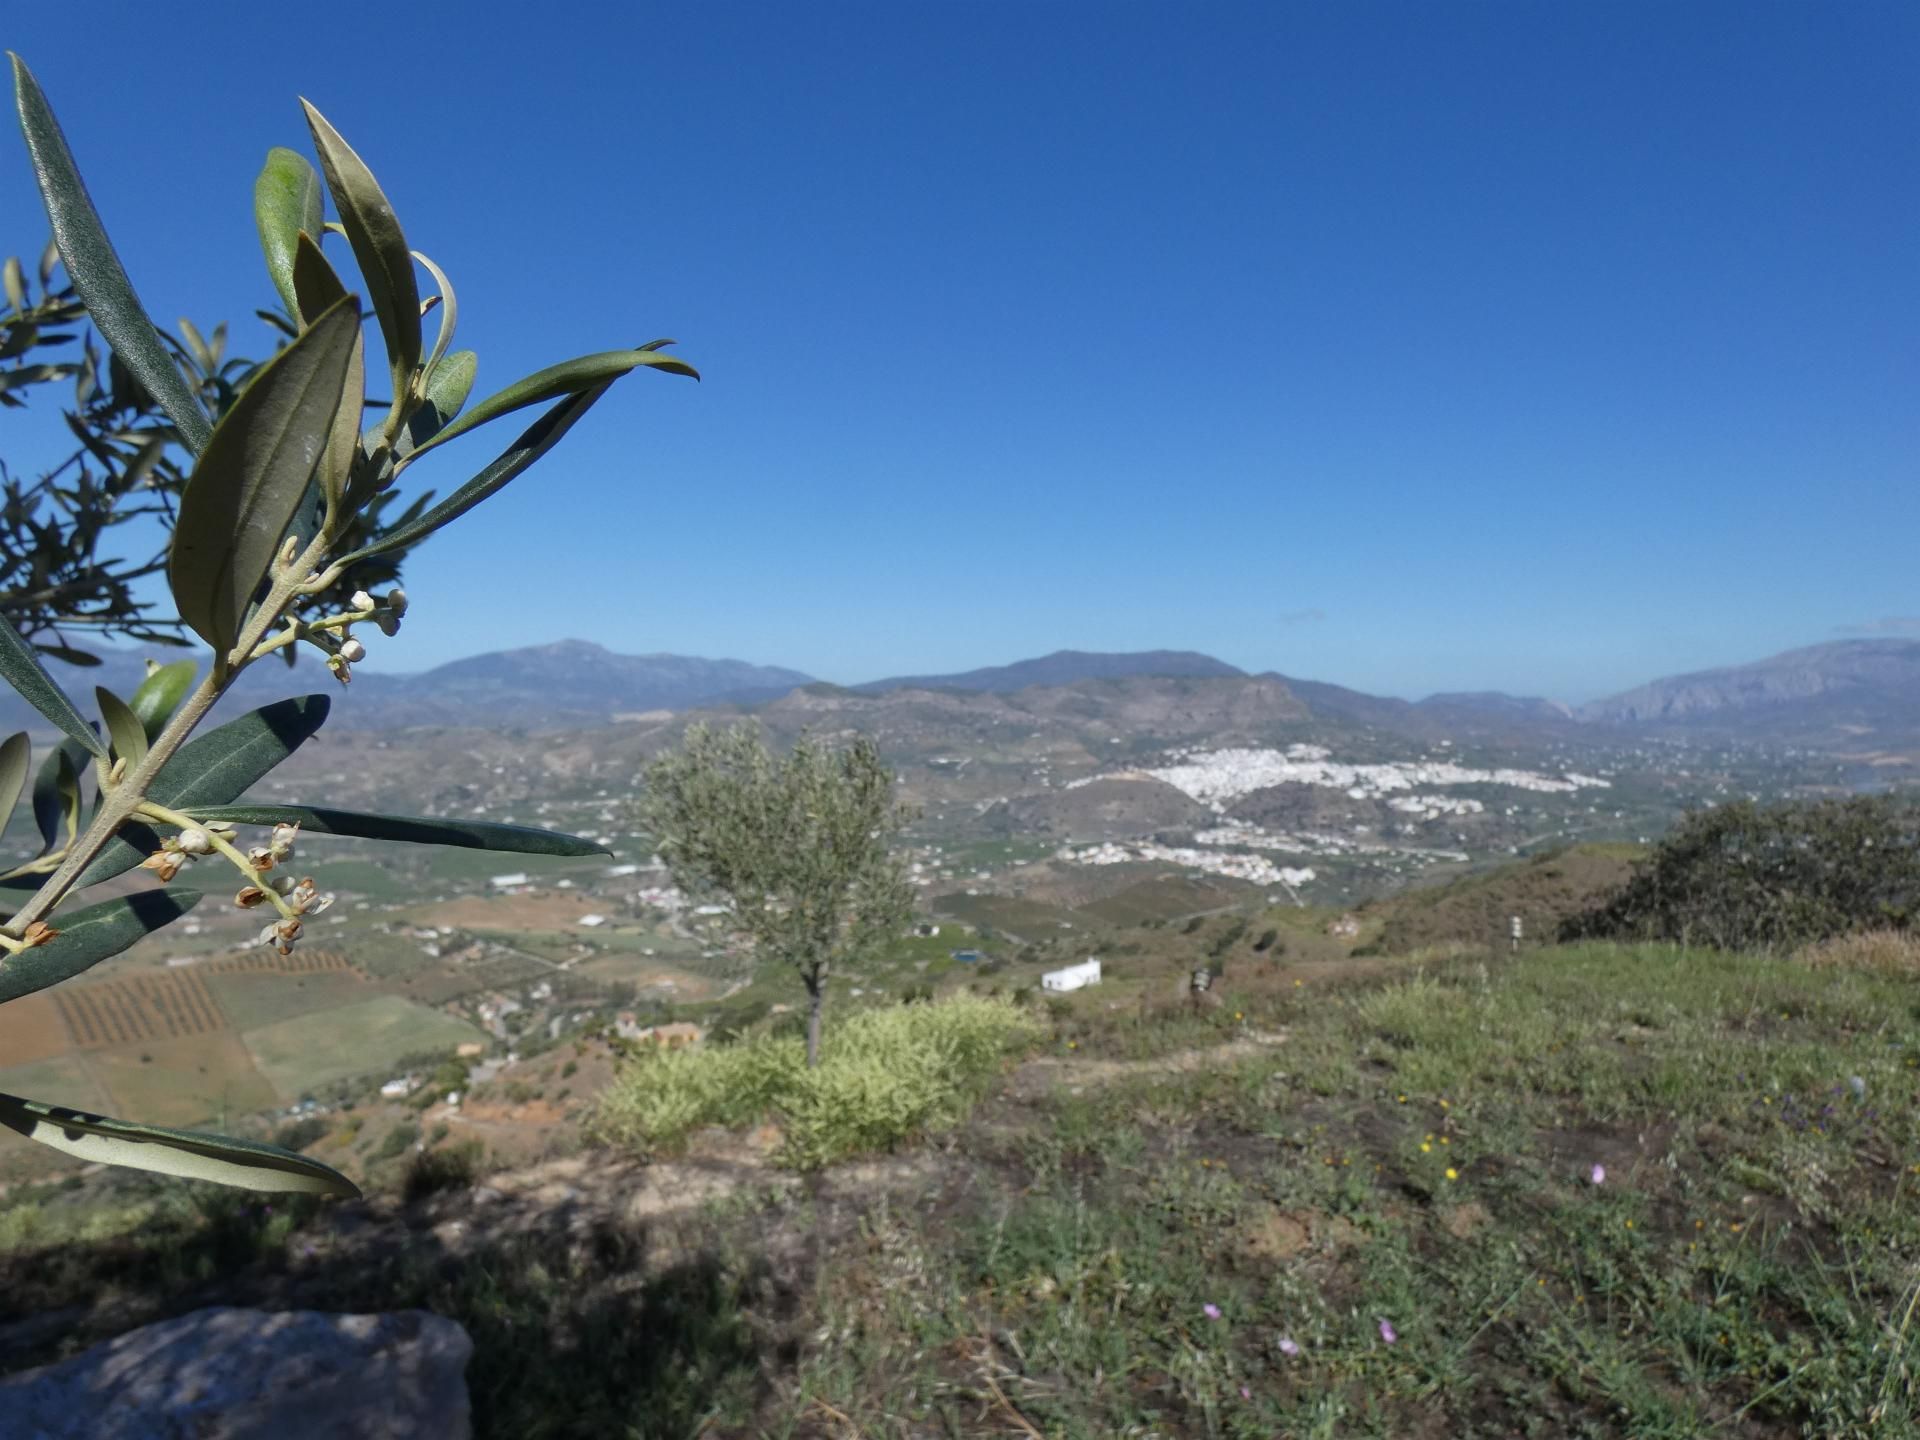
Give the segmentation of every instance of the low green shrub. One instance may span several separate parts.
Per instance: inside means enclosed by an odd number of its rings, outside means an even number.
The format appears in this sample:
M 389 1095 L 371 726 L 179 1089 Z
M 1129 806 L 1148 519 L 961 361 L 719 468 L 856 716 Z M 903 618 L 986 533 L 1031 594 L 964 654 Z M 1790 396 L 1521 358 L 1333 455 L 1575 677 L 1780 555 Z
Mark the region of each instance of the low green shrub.
M 479 1140 L 466 1140 L 457 1143 L 421 1151 L 415 1154 L 407 1169 L 403 1184 L 404 1200 L 410 1204 L 445 1190 L 470 1187 L 479 1174 L 484 1156 L 484 1147 Z
M 1920 805 L 1905 797 L 1880 796 L 1788 802 L 1763 807 L 1744 801 L 1692 813 L 1676 825 L 1610 900 L 1563 923 L 1562 940 L 1664 941 L 1729 950 L 1788 951 L 1859 931 L 1911 929 L 1920 913 Z
M 383 1160 L 397 1157 L 418 1141 L 421 1133 L 419 1127 L 411 1122 L 403 1122 L 387 1134 L 376 1151 L 374 1158 Z
M 702 1126 L 743 1127 L 771 1117 L 785 1131 L 780 1161 L 796 1169 L 813 1169 L 853 1154 L 891 1147 L 915 1135 L 950 1127 L 962 1119 L 1010 1051 L 1039 1034 L 1038 1022 L 1008 1001 L 961 995 L 936 1004 L 867 1009 L 830 1028 L 820 1067 L 807 1069 L 803 1039 L 787 1036 L 758 1036 L 727 1047 L 651 1052 L 625 1063 L 597 1106 L 592 1128 L 603 1140 L 650 1155 L 672 1150 Z

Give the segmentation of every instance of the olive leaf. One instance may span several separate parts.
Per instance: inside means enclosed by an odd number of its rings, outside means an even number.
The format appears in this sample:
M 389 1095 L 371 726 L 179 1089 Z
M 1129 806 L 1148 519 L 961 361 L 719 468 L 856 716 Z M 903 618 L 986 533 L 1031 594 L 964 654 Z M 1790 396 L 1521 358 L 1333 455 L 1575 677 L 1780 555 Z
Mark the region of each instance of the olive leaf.
M 31 747 L 29 736 L 24 732 L 18 732 L 0 744 L 0 834 L 4 831 L 10 821 L 25 784 L 30 767 Z
M 41 854 L 50 853 L 59 842 L 61 822 L 67 813 L 69 792 L 77 795 L 78 775 L 87 752 L 77 741 L 69 740 L 60 743 L 48 754 L 36 773 L 31 799 L 35 820 L 43 841 Z
M 509 412 L 561 396 L 576 394 L 624 375 L 637 368 L 648 367 L 697 379 L 699 374 L 691 365 L 647 345 L 635 349 L 604 352 L 579 358 L 539 371 L 484 399 L 412 452 L 411 459 Z
M 317 237 L 302 233 L 297 237 L 291 278 L 295 299 L 290 312 L 304 324 L 308 324 L 349 292 L 322 252 Z
M 17 107 L 35 173 L 61 259 L 88 315 L 116 356 L 165 411 L 189 448 L 197 454 L 208 444 L 213 428 L 138 298 L 89 197 L 66 140 L 39 85 L 23 61 L 11 52 Z
M 322 1163 L 278 1147 L 227 1137 L 123 1121 L 0 1093 L 0 1124 L 34 1141 L 88 1161 L 201 1180 L 256 1192 L 321 1194 L 356 1199 L 361 1193 L 349 1179 Z
M 594 841 L 531 827 L 433 817 L 398 816 L 301 805 L 233 804 L 192 808 L 194 819 L 254 825 L 297 824 L 307 833 L 552 856 L 581 856 L 612 853 Z
M 96 698 L 114 752 L 130 771 L 144 760 L 148 751 L 148 735 L 143 722 L 127 703 L 105 687 L 96 687 Z
M 469 349 L 448 353 L 428 374 L 423 404 L 409 417 L 408 425 L 395 444 L 395 457 L 403 457 L 435 435 L 458 415 L 470 394 L 477 368 L 477 355 Z
M 319 177 L 305 157 L 286 147 L 273 147 L 256 181 L 254 193 L 255 219 L 270 275 L 290 315 L 300 315 L 294 283 L 294 264 L 298 237 L 303 233 L 318 238 L 323 222 L 323 193 Z
M 168 565 L 169 579 L 181 618 L 219 653 L 231 648 L 257 588 L 267 573 L 326 444 L 340 401 L 360 323 L 357 302 L 350 296 L 338 301 L 259 371 L 218 426 L 182 494 Z
M 228 804 L 295 751 L 321 727 L 330 707 L 329 696 L 318 694 L 279 701 L 253 711 L 191 740 L 159 770 L 146 794 L 153 802 L 176 810 Z M 158 835 L 142 824 L 125 825 L 75 880 L 76 889 L 116 876 L 137 865 L 158 846 Z
M 192 890 L 156 889 L 102 902 L 53 918 L 51 923 L 58 933 L 47 941 L 9 955 L 0 955 L 0 1003 L 11 1001 L 62 982 L 127 949 L 141 939 L 186 914 L 203 897 Z
M 367 288 L 368 295 L 386 343 L 395 392 L 394 402 L 399 405 L 421 357 L 420 305 L 412 258 L 394 210 L 366 164 L 313 105 L 301 100 L 335 207 Z
M 106 748 L 70 699 L 45 670 L 34 649 L 4 616 L 0 616 L 0 676 L 37 710 L 66 734 L 100 758 L 107 758 Z
M 396 525 L 378 539 L 336 563 L 347 565 L 373 556 L 412 545 L 484 501 L 537 462 L 610 387 L 611 381 L 570 396 L 548 410 L 495 461 L 449 495 L 447 499 L 413 520 Z

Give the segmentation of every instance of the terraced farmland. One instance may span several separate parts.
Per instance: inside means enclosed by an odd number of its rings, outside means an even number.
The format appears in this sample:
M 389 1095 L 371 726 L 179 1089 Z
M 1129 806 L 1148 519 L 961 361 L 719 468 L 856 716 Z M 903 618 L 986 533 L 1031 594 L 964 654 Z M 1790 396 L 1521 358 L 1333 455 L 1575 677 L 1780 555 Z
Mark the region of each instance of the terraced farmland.
M 176 970 L 58 988 L 51 992 L 52 1000 L 75 1048 L 92 1050 L 217 1032 L 227 1028 L 227 1021 L 207 987 L 204 976 L 193 970 Z

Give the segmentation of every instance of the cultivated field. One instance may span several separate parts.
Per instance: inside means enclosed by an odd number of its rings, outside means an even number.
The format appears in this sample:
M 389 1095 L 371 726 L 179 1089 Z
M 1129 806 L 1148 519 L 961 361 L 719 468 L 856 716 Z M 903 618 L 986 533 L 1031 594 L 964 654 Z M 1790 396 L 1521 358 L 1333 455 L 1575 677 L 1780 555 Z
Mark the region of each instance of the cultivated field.
M 299 1097 L 326 1083 L 372 1073 L 404 1057 L 449 1051 L 462 1042 L 485 1039 L 483 1034 L 467 1023 L 392 995 L 378 995 L 363 1001 L 296 1017 L 249 1032 L 245 1040 L 260 1068 L 284 1097 Z

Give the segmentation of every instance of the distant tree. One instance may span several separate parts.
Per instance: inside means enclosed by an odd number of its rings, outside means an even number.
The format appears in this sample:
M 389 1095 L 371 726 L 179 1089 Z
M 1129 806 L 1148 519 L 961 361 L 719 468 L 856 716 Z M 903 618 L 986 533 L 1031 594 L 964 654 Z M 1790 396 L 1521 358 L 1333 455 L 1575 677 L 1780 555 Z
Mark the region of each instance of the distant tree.
M 761 960 L 777 960 L 795 968 L 808 994 L 807 1057 L 809 1066 L 818 1065 L 826 983 L 834 966 L 852 964 L 898 935 L 910 916 L 910 887 L 892 844 L 911 813 L 896 800 L 896 781 L 868 739 L 837 750 L 804 735 L 783 760 L 770 753 L 756 727 L 744 724 L 718 732 L 700 724 L 690 727 L 679 750 L 662 755 L 648 767 L 637 813 L 681 889 L 695 896 L 726 901 L 732 926 L 753 944 Z

